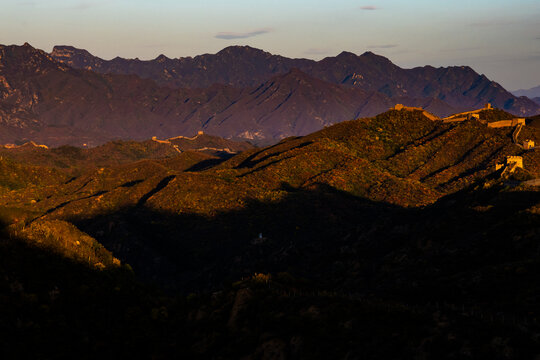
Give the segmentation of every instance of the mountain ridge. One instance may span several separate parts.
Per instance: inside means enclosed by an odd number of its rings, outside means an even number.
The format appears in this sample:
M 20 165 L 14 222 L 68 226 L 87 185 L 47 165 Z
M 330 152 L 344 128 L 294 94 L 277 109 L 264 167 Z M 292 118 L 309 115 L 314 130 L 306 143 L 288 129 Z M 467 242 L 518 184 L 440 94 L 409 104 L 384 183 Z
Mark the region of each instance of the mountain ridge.
M 194 72 L 196 81 L 202 73 L 204 81 L 212 78 L 211 74 L 217 70 L 226 83 L 240 69 L 242 75 L 238 83 L 255 82 L 250 74 L 256 73 L 262 79 L 269 73 L 274 73 L 272 77 L 249 87 L 238 87 L 216 83 L 203 88 L 176 88 L 131 74 L 101 74 L 92 70 L 76 69 L 66 65 L 76 49 L 63 47 L 69 53 L 59 62 L 51 55 L 27 45 L 1 47 L 0 72 L 0 143 L 22 143 L 32 141 L 50 146 L 57 146 L 65 144 L 95 146 L 112 140 L 123 139 L 140 140 L 153 137 L 163 139 L 179 135 L 190 136 L 200 131 L 231 139 L 245 139 L 262 144 L 268 144 L 290 136 L 302 136 L 334 123 L 354 118 L 376 115 L 399 103 L 411 106 L 420 106 L 435 114 L 444 116 L 469 108 L 487 98 L 510 107 L 533 102 L 524 98 L 508 99 L 501 87 L 466 67 L 401 69 L 382 56 L 367 52 L 359 56 L 346 52 L 317 62 L 283 58 L 249 47 L 230 47 L 215 55 L 201 55 L 197 60 L 191 59 L 189 64 L 204 70 Z M 402 84 L 423 74 L 427 72 L 426 79 L 412 83 L 407 90 Z M 431 88 L 428 84 L 438 78 L 439 85 Z M 238 53 L 247 55 L 239 61 L 234 61 Z M 56 57 L 60 56 L 62 48 L 56 47 Z M 250 62 L 250 58 L 260 58 L 262 62 Z M 455 88 L 455 77 L 463 86 Z M 164 62 L 171 61 L 164 56 L 157 60 Z M 81 56 L 84 60 L 90 54 L 84 51 Z M 142 64 L 141 60 L 133 60 L 133 64 Z M 276 65 L 268 70 L 267 64 Z M 500 97 L 488 95 L 495 92 Z M 230 72 L 231 61 L 235 64 Z
M 519 98 L 507 91 L 499 84 L 476 72 L 468 66 L 458 66 L 435 68 L 429 65 L 410 69 L 402 69 L 386 58 L 368 51 L 360 55 L 344 51 L 334 57 L 327 57 L 319 61 L 304 59 L 291 59 L 246 46 L 230 46 L 215 54 L 206 54 L 188 58 L 168 59 L 163 61 L 151 60 L 143 61 L 126 59 L 105 61 L 92 55 L 90 62 L 97 64 L 91 69 L 98 72 L 135 73 L 142 77 L 148 77 L 164 85 L 178 87 L 205 87 L 215 83 L 219 83 L 237 86 L 256 86 L 270 77 L 287 71 L 294 67 L 298 68 L 309 75 L 329 82 L 383 93 L 390 97 L 405 96 L 416 98 L 432 97 L 445 101 L 451 106 L 465 110 L 475 108 L 489 102 L 516 115 L 534 115 L 540 111 L 539 105 L 529 100 Z M 54 47 L 52 54 L 60 61 L 68 61 L 73 67 L 85 67 L 86 60 L 77 60 L 87 53 L 74 48 L 64 47 Z M 75 55 L 58 55 L 64 51 Z
M 244 139 L 269 143 L 290 136 L 305 135 L 333 123 L 357 117 L 374 115 L 393 106 L 395 101 L 424 106 L 431 111 L 448 113 L 456 110 L 441 101 L 432 99 L 398 98 L 390 99 L 383 94 L 325 82 L 295 68 L 250 88 L 237 88 L 227 85 L 215 84 L 207 88 L 191 89 L 178 89 L 160 86 L 150 79 L 142 79 L 135 75 L 101 74 L 88 70 L 78 70 L 57 62 L 49 55 L 28 45 L 24 47 L 2 47 L 0 95 L 0 119 L 3 130 L 0 134 L 0 142 L 11 143 L 33 141 L 50 146 L 69 144 L 94 146 L 116 139 L 141 140 L 155 136 L 162 139 L 179 135 L 190 136 L 200 131 L 232 139 Z

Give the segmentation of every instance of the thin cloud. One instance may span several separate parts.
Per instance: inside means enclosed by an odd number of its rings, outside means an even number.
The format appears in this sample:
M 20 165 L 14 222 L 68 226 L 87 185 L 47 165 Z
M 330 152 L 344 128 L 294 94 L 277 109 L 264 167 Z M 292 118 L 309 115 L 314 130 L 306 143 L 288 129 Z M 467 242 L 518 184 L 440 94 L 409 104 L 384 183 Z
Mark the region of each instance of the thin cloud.
M 326 55 L 330 53 L 330 50 L 328 49 L 315 48 L 311 48 L 304 51 L 305 56 L 306 55 Z
M 473 51 L 478 50 L 483 48 L 479 46 L 475 46 L 473 47 L 465 47 L 453 48 L 441 49 L 440 52 L 456 52 L 469 51 Z
M 393 51 L 388 54 L 392 55 L 407 54 L 413 53 L 417 52 L 415 50 L 407 49 L 398 49 L 400 50 Z
M 368 10 L 370 11 L 379 9 L 377 7 L 372 5 L 367 5 L 369 6 L 361 6 L 360 9 L 363 10 Z
M 95 7 L 100 5 L 100 3 L 92 2 L 82 2 L 73 6 L 69 7 L 69 9 L 80 10 L 84 10 Z
M 400 45 L 394 44 L 384 44 L 380 45 L 369 45 L 368 48 L 373 49 L 386 49 L 398 47 Z
M 67 7 L 67 9 L 74 10 L 85 10 L 105 5 L 109 4 L 117 0 L 110 0 L 108 1 L 83 1 L 76 4 L 72 6 Z
M 114 2 L 118 0 L 109 0 L 107 1 L 79 1 L 74 4 L 70 5 L 66 4 L 67 5 L 61 5 L 55 9 L 59 10 L 85 10 L 109 4 Z M 23 1 L 16 3 L 20 6 L 33 7 L 44 7 L 44 5 L 35 1 Z
M 259 29 L 249 32 L 219 32 L 219 33 L 215 35 L 215 38 L 228 40 L 235 39 L 241 39 L 253 37 L 269 33 L 273 30 L 270 29 Z
M 516 25 L 519 21 L 513 20 L 493 19 L 487 19 L 489 20 L 484 20 L 471 23 L 470 26 L 477 27 L 489 27 Z
M 140 47 L 145 48 L 163 48 L 173 46 L 173 44 L 169 43 L 146 43 L 148 44 L 144 44 L 140 45 Z

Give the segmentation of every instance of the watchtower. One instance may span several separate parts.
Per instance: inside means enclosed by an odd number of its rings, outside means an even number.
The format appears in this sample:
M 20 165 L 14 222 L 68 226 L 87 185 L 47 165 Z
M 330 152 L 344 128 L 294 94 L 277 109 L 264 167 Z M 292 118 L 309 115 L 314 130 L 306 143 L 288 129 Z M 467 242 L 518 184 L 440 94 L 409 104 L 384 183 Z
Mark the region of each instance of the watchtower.
M 523 148 L 526 150 L 533 149 L 535 146 L 535 142 L 532 140 L 528 139 L 523 141 Z
M 509 166 L 515 164 L 515 167 L 518 168 L 524 168 L 523 165 L 523 158 L 520 156 L 507 156 L 506 161 L 507 166 Z

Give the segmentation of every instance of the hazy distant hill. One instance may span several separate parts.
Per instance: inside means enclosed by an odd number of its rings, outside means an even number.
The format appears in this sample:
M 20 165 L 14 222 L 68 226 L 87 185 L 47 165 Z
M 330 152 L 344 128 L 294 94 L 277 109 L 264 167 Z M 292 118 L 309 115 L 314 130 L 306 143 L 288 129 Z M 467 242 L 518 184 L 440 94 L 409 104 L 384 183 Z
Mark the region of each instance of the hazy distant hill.
M 514 96 L 497 83 L 465 66 L 438 68 L 427 66 L 410 69 L 403 69 L 395 65 L 387 58 L 368 52 L 359 56 L 349 52 L 344 52 L 335 57 L 328 57 L 318 62 L 304 59 L 290 59 L 245 46 L 234 46 L 226 48 L 216 54 L 206 54 L 191 58 L 171 59 L 161 56 L 153 60 L 144 61 L 118 58 L 108 61 L 97 58 L 86 51 L 67 46 L 56 46 L 51 54 L 56 59 L 77 68 L 84 68 L 103 73 L 136 74 L 144 78 L 150 78 L 163 85 L 195 88 L 206 87 L 215 83 L 227 84 L 235 86 L 256 86 L 273 76 L 284 73 L 295 67 L 316 78 L 369 91 L 381 92 L 390 97 L 433 98 L 441 100 L 453 107 L 461 109 L 468 109 L 480 107 L 489 102 L 516 115 L 532 115 L 540 112 L 540 106 L 532 101 Z
M 529 98 L 535 100 L 532 98 L 539 98 L 540 96 L 540 86 L 538 86 L 528 89 L 522 89 L 511 92 L 516 96 L 525 96 Z

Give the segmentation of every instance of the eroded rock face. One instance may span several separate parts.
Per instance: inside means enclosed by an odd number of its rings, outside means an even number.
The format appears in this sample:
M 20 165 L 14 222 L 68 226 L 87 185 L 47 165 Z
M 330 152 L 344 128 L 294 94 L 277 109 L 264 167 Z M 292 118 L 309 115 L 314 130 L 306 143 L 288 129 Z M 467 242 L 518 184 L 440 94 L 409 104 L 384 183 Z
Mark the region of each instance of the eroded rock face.
M 80 69 L 91 70 L 99 69 L 104 62 L 104 61 L 96 57 L 92 56 L 89 52 L 85 50 L 77 49 L 71 46 L 55 46 L 52 50 L 51 55 L 54 59 L 58 61 L 66 64 L 71 67 Z

